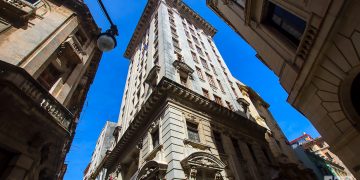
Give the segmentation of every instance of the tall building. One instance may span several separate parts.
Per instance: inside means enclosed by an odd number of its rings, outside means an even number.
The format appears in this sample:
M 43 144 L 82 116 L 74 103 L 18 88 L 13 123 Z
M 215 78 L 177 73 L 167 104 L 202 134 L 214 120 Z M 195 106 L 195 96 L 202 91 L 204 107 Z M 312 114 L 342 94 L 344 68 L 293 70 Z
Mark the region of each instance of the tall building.
M 84 173 L 84 180 L 88 180 L 92 179 L 99 180 L 105 180 L 106 174 L 106 169 L 100 169 L 102 170 L 98 173 L 97 177 L 92 177 L 92 174 L 94 174 L 96 169 L 100 164 L 106 156 L 111 147 L 112 142 L 113 144 L 114 138 L 113 133 L 117 125 L 115 122 L 106 121 L 104 128 L 102 130 L 96 143 L 94 151 L 92 155 L 91 160 L 89 164 Z
M 258 0 L 207 0 L 207 5 L 217 14 L 257 51 L 257 57 L 279 77 L 280 83 L 289 95 L 287 101 L 310 120 L 333 150 L 343 161 L 357 178 L 360 178 L 360 161 L 358 157 L 360 150 L 360 132 L 359 127 L 360 121 L 360 52 L 359 13 L 360 2 L 356 0 L 314 0 L 292 1 Z
M 195 12 L 181 1 L 165 0 L 149 0 L 142 15 L 125 53 L 125 57 L 131 59 L 119 117 L 118 128 L 114 131 L 115 141 L 112 150 L 98 170 L 103 168 L 107 169 L 109 179 L 209 179 L 267 179 L 274 178 L 307 179 L 308 171 L 299 168 L 297 159 L 281 130 L 268 110 L 269 105 L 253 90 L 234 78 L 231 74 L 215 45 L 212 38 L 216 32 L 214 28 Z
M 65 1 L 55 0 L 44 1 L 40 0 L 0 0 L 0 100 L 0 179 L 61 179 L 66 169 L 65 158 L 71 144 L 79 115 L 81 111 L 88 90 L 96 71 L 101 57 L 101 53 L 96 46 L 96 39 L 100 31 L 93 20 L 87 7 L 82 1 L 74 0 Z
M 348 169 L 343 163 L 335 154 L 330 151 L 330 146 L 326 143 L 322 137 L 319 137 L 314 139 L 308 134 L 304 133 L 303 135 L 297 138 L 290 142 L 290 144 L 294 149 L 297 156 L 304 165 L 304 166 L 309 168 L 313 170 L 316 175 L 318 179 L 324 179 L 325 176 L 329 176 L 335 179 L 347 179 L 351 180 L 355 179 L 351 173 Z

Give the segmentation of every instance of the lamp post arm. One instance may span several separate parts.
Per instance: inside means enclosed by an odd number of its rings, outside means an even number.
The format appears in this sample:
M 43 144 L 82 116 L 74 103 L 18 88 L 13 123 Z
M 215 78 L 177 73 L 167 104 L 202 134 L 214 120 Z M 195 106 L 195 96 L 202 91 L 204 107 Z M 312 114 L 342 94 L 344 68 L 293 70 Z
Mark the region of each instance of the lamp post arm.
M 101 8 L 109 22 L 111 26 L 110 29 L 114 35 L 118 35 L 118 32 L 117 27 L 112 21 L 106 9 L 105 8 L 104 4 L 103 4 L 102 0 L 98 0 L 98 2 Z

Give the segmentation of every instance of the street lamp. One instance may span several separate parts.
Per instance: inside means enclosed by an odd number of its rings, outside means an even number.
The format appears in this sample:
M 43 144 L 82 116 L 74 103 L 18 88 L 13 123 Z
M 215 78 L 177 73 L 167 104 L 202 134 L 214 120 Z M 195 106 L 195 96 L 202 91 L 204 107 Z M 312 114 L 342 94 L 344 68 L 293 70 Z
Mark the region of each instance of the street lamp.
M 98 0 L 98 2 L 101 8 L 109 22 L 111 26 L 110 25 L 110 29 L 107 30 L 99 35 L 97 41 L 97 45 L 100 50 L 104 52 L 109 51 L 115 48 L 117 44 L 115 37 L 116 36 L 118 35 L 118 30 L 116 25 L 114 25 L 103 4 L 101 0 Z

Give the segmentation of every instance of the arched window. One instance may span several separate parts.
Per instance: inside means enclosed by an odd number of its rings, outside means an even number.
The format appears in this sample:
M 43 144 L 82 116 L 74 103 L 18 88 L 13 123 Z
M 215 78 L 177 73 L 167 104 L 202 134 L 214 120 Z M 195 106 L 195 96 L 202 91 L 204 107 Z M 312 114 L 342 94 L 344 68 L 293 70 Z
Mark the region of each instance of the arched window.
M 352 104 L 354 107 L 358 115 L 360 115 L 360 72 L 354 79 L 351 86 L 351 98 Z

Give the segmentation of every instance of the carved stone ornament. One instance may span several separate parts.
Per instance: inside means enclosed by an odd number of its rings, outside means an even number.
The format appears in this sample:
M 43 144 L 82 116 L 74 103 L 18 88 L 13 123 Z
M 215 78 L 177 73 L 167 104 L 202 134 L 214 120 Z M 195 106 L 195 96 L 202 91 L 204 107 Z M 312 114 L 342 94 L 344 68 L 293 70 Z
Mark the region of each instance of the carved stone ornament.
M 189 174 L 191 178 L 196 178 L 197 172 L 197 170 L 195 166 L 193 166 L 192 168 L 191 166 L 190 173 Z
M 190 169 L 190 173 L 194 167 L 198 167 L 215 170 L 220 171 L 221 171 L 225 168 L 225 164 L 219 159 L 215 156 L 209 153 L 205 152 L 197 152 L 193 153 L 183 160 L 182 159 L 181 163 L 185 170 L 186 169 Z
M 140 169 L 136 179 L 139 180 L 143 180 L 155 178 L 157 175 L 159 179 L 165 174 L 167 168 L 167 164 L 162 163 L 155 161 L 149 161 L 145 163 Z
M 215 173 L 215 180 L 222 180 L 222 176 L 220 172 L 219 171 Z

